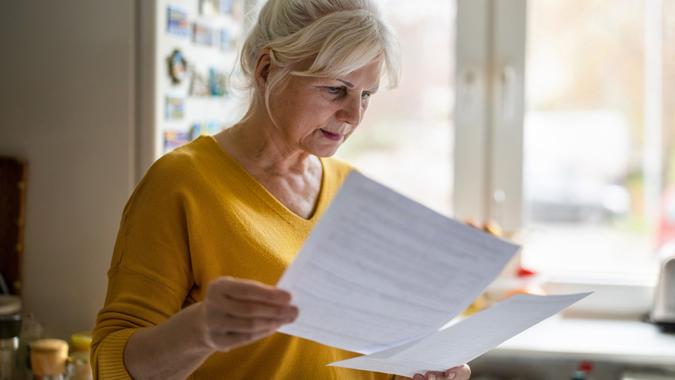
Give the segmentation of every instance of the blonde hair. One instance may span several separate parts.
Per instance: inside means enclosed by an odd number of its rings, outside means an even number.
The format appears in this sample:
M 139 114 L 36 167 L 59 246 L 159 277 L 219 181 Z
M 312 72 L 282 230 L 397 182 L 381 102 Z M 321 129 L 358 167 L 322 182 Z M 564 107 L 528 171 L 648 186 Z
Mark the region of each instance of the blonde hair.
M 268 0 L 260 11 L 257 22 L 249 33 L 243 45 L 240 57 L 241 68 L 250 88 L 255 88 L 255 68 L 260 55 L 267 49 L 271 62 L 278 70 L 268 78 L 265 96 L 265 102 L 268 107 L 270 91 L 289 75 L 324 77 L 339 77 L 354 71 L 364 66 L 380 55 L 384 58 L 384 65 L 389 87 L 395 87 L 398 83 L 400 69 L 398 43 L 389 25 L 384 21 L 380 12 L 372 0 Z M 300 62 L 313 61 L 307 69 L 301 71 L 295 70 Z

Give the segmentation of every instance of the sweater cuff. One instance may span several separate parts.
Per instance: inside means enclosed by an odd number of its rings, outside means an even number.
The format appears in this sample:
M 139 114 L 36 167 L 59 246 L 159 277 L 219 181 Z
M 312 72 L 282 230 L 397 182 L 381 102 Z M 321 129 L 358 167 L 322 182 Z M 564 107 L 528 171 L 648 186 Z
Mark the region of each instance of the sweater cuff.
M 104 338 L 96 351 L 96 357 L 94 361 L 97 373 L 94 378 L 102 380 L 131 380 L 132 378 L 125 367 L 124 360 L 124 350 L 129 339 L 138 329 L 136 328 L 127 328 L 110 334 Z

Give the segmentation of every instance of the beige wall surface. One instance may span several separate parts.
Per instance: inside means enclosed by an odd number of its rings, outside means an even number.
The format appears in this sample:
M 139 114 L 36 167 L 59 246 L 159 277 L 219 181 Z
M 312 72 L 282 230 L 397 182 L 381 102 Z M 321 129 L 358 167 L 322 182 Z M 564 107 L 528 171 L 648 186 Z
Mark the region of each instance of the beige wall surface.
M 32 311 L 45 327 L 47 335 L 66 337 L 75 331 L 91 328 L 104 299 L 106 283 L 105 276 L 113 247 L 122 209 L 134 183 L 135 137 L 134 121 L 135 87 L 135 0 L 66 0 L 56 1 L 23 0 L 4 2 L 0 18 L 0 154 L 25 158 L 29 164 L 23 279 L 23 295 L 26 311 Z

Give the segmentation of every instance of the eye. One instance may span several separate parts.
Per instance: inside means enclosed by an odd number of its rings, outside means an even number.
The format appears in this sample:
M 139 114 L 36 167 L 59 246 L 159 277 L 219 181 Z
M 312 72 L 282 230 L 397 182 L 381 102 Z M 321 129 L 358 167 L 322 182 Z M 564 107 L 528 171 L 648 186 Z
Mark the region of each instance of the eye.
M 373 93 L 366 91 L 364 92 L 363 92 L 361 96 L 362 100 L 366 100 L 370 98 L 373 94 Z
M 337 87 L 327 86 L 329 87 L 324 87 L 325 91 L 329 93 L 331 95 L 339 96 L 343 95 L 346 91 L 344 87 Z

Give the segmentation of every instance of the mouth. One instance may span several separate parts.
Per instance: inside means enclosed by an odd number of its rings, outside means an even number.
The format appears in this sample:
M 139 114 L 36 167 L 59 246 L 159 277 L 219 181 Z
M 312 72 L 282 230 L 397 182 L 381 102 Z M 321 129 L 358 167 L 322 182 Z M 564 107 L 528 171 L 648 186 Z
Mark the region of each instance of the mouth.
M 321 128 L 318 130 L 320 130 L 323 136 L 330 140 L 335 141 L 340 141 L 343 137 L 341 134 L 330 132 Z

